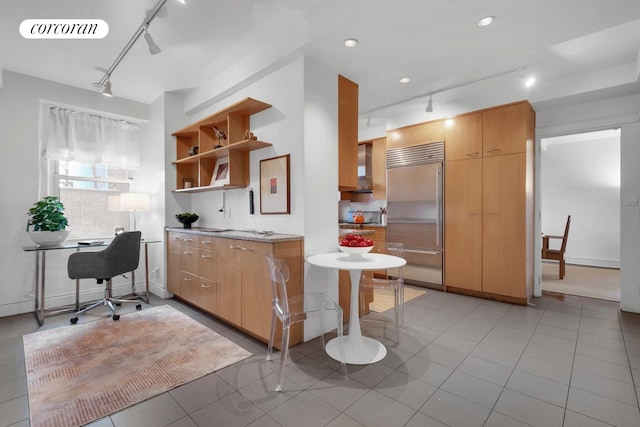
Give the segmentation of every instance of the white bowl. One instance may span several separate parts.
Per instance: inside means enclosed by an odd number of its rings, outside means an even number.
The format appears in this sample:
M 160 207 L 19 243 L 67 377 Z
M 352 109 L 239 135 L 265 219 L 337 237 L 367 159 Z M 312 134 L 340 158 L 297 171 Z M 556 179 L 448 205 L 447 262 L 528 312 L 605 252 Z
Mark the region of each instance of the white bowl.
M 62 244 L 68 238 L 70 231 L 68 230 L 63 230 L 59 231 L 30 231 L 27 233 L 33 242 L 38 246 L 54 246 Z
M 344 253 L 348 254 L 350 259 L 362 259 L 363 255 L 369 252 L 373 249 L 373 246 L 360 247 L 356 247 L 344 246 L 338 245 L 340 251 L 344 252 Z

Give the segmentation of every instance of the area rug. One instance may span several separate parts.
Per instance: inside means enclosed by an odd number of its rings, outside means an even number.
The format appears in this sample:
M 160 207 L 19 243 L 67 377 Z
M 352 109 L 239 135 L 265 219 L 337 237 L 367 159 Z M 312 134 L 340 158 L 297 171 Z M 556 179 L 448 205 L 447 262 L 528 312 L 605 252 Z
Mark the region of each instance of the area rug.
M 122 315 L 117 322 L 110 318 L 28 334 L 23 336 L 31 427 L 80 426 L 167 391 L 251 356 L 247 351 L 170 306 L 166 305 Z
M 374 300 L 371 302 L 369 307 L 371 311 L 378 312 L 383 312 L 393 308 L 394 306 L 394 295 L 392 290 L 386 290 L 374 289 Z M 405 303 L 426 293 L 426 291 L 413 288 L 405 285 L 404 290 L 404 301 Z

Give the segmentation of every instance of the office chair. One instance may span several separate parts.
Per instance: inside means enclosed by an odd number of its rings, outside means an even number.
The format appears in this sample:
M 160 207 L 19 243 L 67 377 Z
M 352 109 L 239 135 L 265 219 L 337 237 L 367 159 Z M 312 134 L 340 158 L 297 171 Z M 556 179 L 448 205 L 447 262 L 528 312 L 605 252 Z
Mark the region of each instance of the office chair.
M 266 360 L 270 362 L 274 342 L 277 319 L 281 320 L 283 329 L 282 334 L 281 357 L 280 367 L 276 391 L 281 391 L 284 381 L 284 373 L 288 353 L 290 325 L 306 320 L 309 313 L 320 313 L 322 332 L 321 338 L 323 350 L 325 346 L 324 335 L 324 312 L 328 310 L 335 311 L 337 316 L 337 337 L 343 337 L 343 315 L 342 308 L 334 301 L 322 293 L 309 293 L 288 298 L 286 284 L 289 279 L 289 268 L 283 260 L 273 258 L 271 254 L 265 256 L 269 268 L 273 294 L 271 331 Z M 344 376 L 348 377 L 345 359 L 344 344 L 341 339 L 340 343 L 341 363 Z
M 76 296 L 79 292 L 79 283 L 80 279 L 94 278 L 100 284 L 106 281 L 105 292 L 105 297 L 97 302 L 76 312 L 74 317 L 69 321 L 73 324 L 77 323 L 79 315 L 100 305 L 107 305 L 111 311 L 113 320 L 119 320 L 120 316 L 116 311 L 114 304 L 129 303 L 137 303 L 136 307 L 139 311 L 142 307 L 139 299 L 120 299 L 112 297 L 112 278 L 133 271 L 138 267 L 139 259 L 141 235 L 140 231 L 119 233 L 105 250 L 94 252 L 76 252 L 69 256 L 68 263 L 68 274 L 70 278 L 76 280 Z
M 360 281 L 359 287 L 360 291 L 360 306 L 364 308 L 364 291 L 368 289 L 389 289 L 394 291 L 394 313 L 397 338 L 396 341 L 400 343 L 400 326 L 404 321 L 404 284 L 402 266 L 394 271 L 387 271 L 387 278 L 378 278 L 362 275 Z M 385 248 L 387 254 L 403 258 L 405 257 L 405 247 L 403 243 L 387 242 Z
M 565 229 L 563 236 L 543 235 L 542 251 L 541 258 L 559 261 L 559 279 L 563 279 L 565 275 L 565 262 L 564 253 L 565 253 L 570 225 L 570 214 L 567 218 Z M 561 239 L 561 245 L 559 249 L 549 249 L 549 243 L 550 239 Z

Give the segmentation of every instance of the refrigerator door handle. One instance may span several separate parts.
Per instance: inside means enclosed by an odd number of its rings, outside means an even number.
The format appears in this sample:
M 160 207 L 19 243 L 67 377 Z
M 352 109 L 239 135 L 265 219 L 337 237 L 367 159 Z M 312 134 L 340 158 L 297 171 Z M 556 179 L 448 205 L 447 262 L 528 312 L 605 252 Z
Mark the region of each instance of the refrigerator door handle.
M 442 219 L 442 184 L 443 186 L 442 178 L 442 174 L 443 168 L 442 163 L 439 163 L 436 172 L 436 196 L 437 210 L 436 239 L 436 243 L 437 247 L 441 248 L 441 241 Z
M 437 255 L 441 252 L 439 251 L 420 250 L 410 249 L 405 249 L 405 252 L 410 253 L 426 254 L 431 255 Z

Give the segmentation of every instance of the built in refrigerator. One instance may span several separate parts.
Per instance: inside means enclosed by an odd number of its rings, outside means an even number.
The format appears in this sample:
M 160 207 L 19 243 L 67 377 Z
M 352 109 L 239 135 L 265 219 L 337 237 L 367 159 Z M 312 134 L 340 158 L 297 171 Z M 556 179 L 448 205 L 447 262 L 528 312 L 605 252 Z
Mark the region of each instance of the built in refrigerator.
M 407 263 L 403 270 L 406 283 L 429 287 L 443 287 L 443 176 L 444 142 L 431 143 L 387 150 L 387 242 L 400 242 L 405 244 L 405 256 Z

